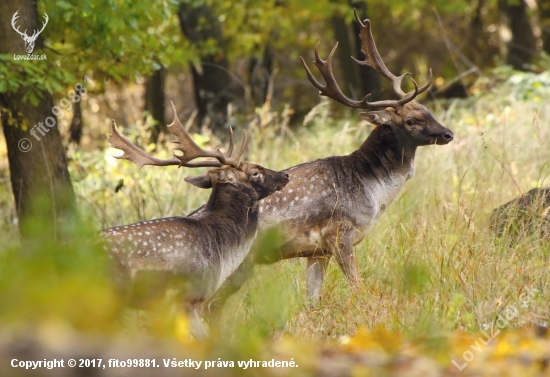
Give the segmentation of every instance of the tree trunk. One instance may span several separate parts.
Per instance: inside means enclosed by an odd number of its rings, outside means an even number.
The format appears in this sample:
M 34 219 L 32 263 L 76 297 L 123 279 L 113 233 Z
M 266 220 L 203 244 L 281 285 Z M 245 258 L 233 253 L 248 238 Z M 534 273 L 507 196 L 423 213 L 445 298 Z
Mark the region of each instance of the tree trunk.
M 477 55 L 479 55 L 481 51 L 486 51 L 486 45 L 484 45 L 486 42 L 486 37 L 484 34 L 483 25 L 482 12 L 484 5 L 484 0 L 477 0 L 477 1 L 473 15 L 470 21 L 469 33 L 469 37 L 470 45 L 474 48 L 468 48 L 465 52 L 470 60 L 475 61 Z
M 362 93 L 361 97 L 371 92 L 372 95 L 370 100 L 379 100 L 381 95 L 381 84 L 380 75 L 372 68 L 364 66 L 358 66 Z M 354 56 L 359 60 L 363 60 L 364 56 L 361 50 L 360 30 L 359 26 L 355 20 L 352 21 L 355 41 L 355 48 L 356 52 Z M 366 1 L 352 1 L 350 1 L 350 7 L 357 9 L 357 14 L 361 20 L 368 18 L 368 9 Z
M 3 131 L 6 139 L 12 186 L 19 222 L 19 227 L 23 238 L 28 238 L 32 232 L 29 227 L 31 218 L 39 215 L 44 226 L 50 226 L 54 237 L 59 238 L 62 234 L 64 221 L 69 221 L 75 206 L 75 200 L 67 168 L 67 162 L 58 127 L 56 117 L 52 114 L 53 100 L 50 93 L 42 91 L 42 98 L 37 106 L 32 106 L 22 100 L 28 88 L 22 87 L 18 92 L 8 92 L 0 95 L 0 102 Z M 36 2 L 31 0 L 23 0 L 16 2 L 4 1 L 0 3 L 0 53 L 9 55 L 26 53 L 23 39 L 18 36 L 11 27 L 10 19 L 15 12 L 20 11 L 18 21 L 24 30 L 40 29 Z M 43 42 L 40 36 L 36 42 L 36 49 L 43 48 Z
M 165 133 L 168 131 L 165 119 L 165 104 L 164 81 L 165 72 L 164 68 L 155 71 L 153 75 L 146 81 L 145 96 L 145 110 L 148 111 L 156 122 L 156 124 L 152 130 L 150 142 L 156 143 L 161 133 Z
M 361 57 L 363 55 L 355 55 L 355 45 L 352 47 L 350 35 L 350 26 L 345 22 L 345 18 L 341 14 L 336 14 L 332 16 L 330 21 L 333 29 L 335 38 L 338 43 L 338 48 L 336 52 L 336 58 L 343 77 L 343 88 L 344 92 L 351 93 L 351 97 L 364 97 L 357 93 L 363 89 L 359 79 L 359 67 L 351 58 L 351 56 Z M 355 43 L 355 38 L 353 40 Z
M 499 0 L 499 6 L 503 15 L 506 20 L 511 32 L 512 37 L 507 47 L 508 49 L 506 59 L 507 64 L 511 65 L 514 69 L 521 70 L 528 70 L 533 57 L 536 53 L 536 39 L 532 29 L 530 20 L 527 11 L 527 5 L 525 0 Z
M 269 40 L 265 45 L 262 58 L 258 59 L 256 56 L 252 56 L 250 60 L 249 71 L 249 83 L 251 91 L 252 100 L 255 106 L 262 106 L 268 98 L 268 94 L 269 86 L 273 69 L 273 63 L 274 53 Z M 275 34 L 271 32 L 270 37 Z
M 82 122 L 82 118 L 81 101 L 80 101 L 73 104 L 73 109 L 74 113 L 69 130 L 70 136 L 70 141 L 78 145 L 80 144 L 82 135 L 82 129 L 83 125 Z
M 202 124 L 207 116 L 210 120 L 210 127 L 216 131 L 221 131 L 227 120 L 227 105 L 236 98 L 236 93 L 231 75 L 228 70 L 229 66 L 221 26 L 217 18 L 210 7 L 206 5 L 194 6 L 185 2 L 180 4 L 178 15 L 182 31 L 185 37 L 194 45 L 201 56 L 201 63 L 191 64 L 191 69 L 194 86 L 194 93 L 198 110 L 197 120 Z M 215 54 L 203 53 L 203 45 L 214 40 L 218 50 Z
M 538 0 L 537 2 L 539 10 L 539 15 L 541 31 L 541 37 L 543 44 L 543 50 L 546 54 L 550 55 L 550 0 Z

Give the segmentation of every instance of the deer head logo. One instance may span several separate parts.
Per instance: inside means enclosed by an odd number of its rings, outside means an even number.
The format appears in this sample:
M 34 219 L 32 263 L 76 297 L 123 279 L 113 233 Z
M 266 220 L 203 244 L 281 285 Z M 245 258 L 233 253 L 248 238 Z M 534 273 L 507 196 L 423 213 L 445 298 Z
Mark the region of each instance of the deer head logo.
M 47 14 L 44 14 L 45 21 L 40 31 L 34 30 L 32 36 L 27 35 L 26 31 L 20 33 L 18 25 L 16 28 L 16 21 L 19 16 L 17 10 L 12 18 L 11 24 L 14 30 L 19 33 L 25 42 L 25 48 L 29 54 L 33 52 L 35 46 L 35 42 L 38 37 L 47 25 L 49 18 Z

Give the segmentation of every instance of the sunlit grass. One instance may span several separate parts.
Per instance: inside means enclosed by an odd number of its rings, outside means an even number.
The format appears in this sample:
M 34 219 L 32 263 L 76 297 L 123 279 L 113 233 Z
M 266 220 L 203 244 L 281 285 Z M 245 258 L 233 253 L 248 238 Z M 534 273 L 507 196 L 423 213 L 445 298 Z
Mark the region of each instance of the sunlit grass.
M 353 293 L 335 262 L 329 267 L 320 303 L 311 306 L 305 299 L 305 262 L 293 260 L 256 268 L 254 277 L 229 301 L 222 317 L 222 339 L 235 342 L 237 349 L 222 351 L 241 355 L 242 346 L 260 355 L 265 338 L 285 342 L 288 336 L 337 344 L 354 335 L 372 345 L 372 338 L 391 336 L 377 331 L 382 327 L 415 340 L 439 361 L 451 346 L 443 338 L 452 331 L 481 332 L 529 286 L 539 291 L 527 307 L 519 307 L 519 317 L 508 325 L 509 330 L 548 320 L 550 244 L 534 234 L 498 238 L 490 227 L 489 217 L 495 207 L 533 188 L 548 186 L 548 163 L 550 111 L 537 96 L 517 97 L 505 85 L 474 98 L 427 104 L 439 121 L 454 131 L 455 139 L 450 145 L 421 147 L 417 152 L 415 176 L 365 240 L 355 248 L 363 281 L 360 289 Z M 9 205 L 9 185 L 1 186 L 1 206 L 7 210 L 1 220 L 4 234 L 0 286 L 3 302 L 15 303 L 0 307 L 0 324 L 63 322 L 77 330 L 127 335 L 126 309 L 109 282 L 108 263 L 101 260 L 101 249 L 94 245 L 96 231 L 103 228 L 155 218 L 186 214 L 204 203 L 210 192 L 187 185 L 182 178 L 202 172 L 188 169 L 144 167 L 140 170 L 128 161 L 113 159 L 114 149 L 95 152 L 70 151 L 70 169 L 81 212 L 90 219 L 83 222 L 86 232 L 77 229 L 74 243 L 66 245 L 53 244 L 43 238 L 34 244 L 20 246 L 14 239 L 13 209 Z M 326 156 L 347 154 L 357 149 L 372 128 L 353 114 L 339 116 L 332 113 L 329 105 L 323 102 L 307 116 L 305 124 L 290 131 L 280 126 L 286 122 L 284 117 L 265 108 L 257 111 L 262 127 L 256 122 L 249 127 L 250 137 L 247 159 L 273 169 L 280 169 Z M 149 325 L 149 331 L 161 337 L 180 340 L 185 332 L 185 322 L 175 316 L 160 316 Z M 56 253 L 77 254 L 68 264 L 68 272 L 60 277 L 56 265 Z M 147 140 L 144 124 L 129 133 L 132 140 Z M 165 158 L 170 152 L 170 143 L 157 148 L 156 154 Z M 218 147 L 220 143 L 215 139 L 206 142 Z

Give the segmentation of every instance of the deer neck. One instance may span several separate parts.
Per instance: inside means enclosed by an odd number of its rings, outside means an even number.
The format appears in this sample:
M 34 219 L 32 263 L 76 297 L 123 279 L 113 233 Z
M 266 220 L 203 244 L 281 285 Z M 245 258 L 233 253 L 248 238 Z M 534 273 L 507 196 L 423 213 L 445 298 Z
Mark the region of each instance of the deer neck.
M 236 186 L 225 184 L 220 187 L 215 186 L 203 212 L 215 233 L 214 239 L 223 240 L 224 246 L 220 253 L 218 278 L 215 284 L 216 290 L 232 274 L 243 261 L 249 252 L 255 237 L 258 225 L 258 194 L 250 187 L 240 185 Z
M 414 159 L 417 146 L 406 138 L 398 128 L 390 125 L 383 125 L 375 128 L 361 146 L 354 154 L 359 158 L 363 166 L 373 173 L 379 179 L 398 175 L 410 179 L 414 173 Z
M 243 237 L 246 238 L 254 237 L 257 225 L 258 211 L 258 194 L 250 187 L 241 185 L 235 186 L 228 184 L 215 185 L 209 199 L 204 208 L 203 213 L 210 215 L 217 224 L 224 224 L 224 228 L 235 230 L 233 236 L 237 236 L 238 242 L 242 242 Z

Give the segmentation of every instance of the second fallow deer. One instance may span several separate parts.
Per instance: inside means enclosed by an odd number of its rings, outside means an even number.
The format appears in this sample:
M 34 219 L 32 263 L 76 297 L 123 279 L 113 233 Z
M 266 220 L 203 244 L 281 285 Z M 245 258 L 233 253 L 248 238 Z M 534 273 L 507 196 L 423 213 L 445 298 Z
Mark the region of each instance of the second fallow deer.
M 362 22 L 355 13 L 356 20 L 359 24 L 364 61 L 355 60 L 358 64 L 372 67 L 392 83 L 395 93 L 400 99 L 369 102 L 370 94 L 358 101 L 347 98 L 340 89 L 332 73 L 332 61 L 336 45 L 326 60 L 322 60 L 315 49 L 315 63 L 327 85 L 318 82 L 302 59 L 310 82 L 319 90 L 321 95 L 329 97 L 346 106 L 369 110 L 359 115 L 376 126 L 358 150 L 348 155 L 329 157 L 298 165 L 285 170 L 290 176 L 290 182 L 284 189 L 261 201 L 260 212 L 260 228 L 280 227 L 287 240 L 276 255 L 264 255 L 260 250 L 227 280 L 210 307 L 215 313 L 228 296 L 237 290 L 244 281 L 253 263 L 271 263 L 284 259 L 300 257 L 307 257 L 307 295 L 315 300 L 319 297 L 326 268 L 331 257 L 335 258 L 340 268 L 354 287 L 360 279 L 353 247 L 364 239 L 380 216 L 395 199 L 406 183 L 414 175 L 414 163 L 416 148 L 427 145 L 444 145 L 453 140 L 453 132 L 436 121 L 430 112 L 421 104 L 414 100 L 416 96 L 428 89 L 432 81 L 419 88 L 413 79 L 414 90 L 406 94 L 401 88 L 403 79 L 410 74 L 395 76 L 387 69 L 378 52 L 373 38 L 369 19 Z
M 206 332 L 196 310 L 204 300 L 209 299 L 225 280 L 242 262 L 248 253 L 256 234 L 260 200 L 283 188 L 288 182 L 288 173 L 276 172 L 240 159 L 246 145 L 246 136 L 238 154 L 232 158 L 233 140 L 231 131 L 230 147 L 226 155 L 219 151 L 205 151 L 192 140 L 178 120 L 173 104 L 174 121 L 168 128 L 177 138 L 175 150 L 184 153 L 167 160 L 160 160 L 141 150 L 120 133 L 113 120 L 113 133 L 109 139 L 112 146 L 125 152 L 117 158 L 129 159 L 140 167 L 145 165 L 162 166 L 174 165 L 189 167 L 211 167 L 207 174 L 184 179 L 189 183 L 204 189 L 212 188 L 212 192 L 201 214 L 193 218 L 173 217 L 153 220 L 107 229 L 102 232 L 110 256 L 115 260 L 118 278 L 123 282 L 132 283 L 141 275 L 154 273 L 158 280 L 168 282 L 179 291 L 179 299 L 189 315 L 192 334 L 198 338 L 206 337 Z M 203 157 L 215 158 L 216 161 L 195 161 Z

